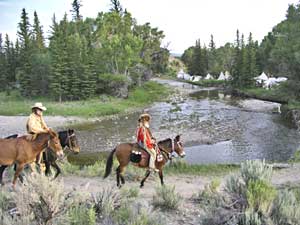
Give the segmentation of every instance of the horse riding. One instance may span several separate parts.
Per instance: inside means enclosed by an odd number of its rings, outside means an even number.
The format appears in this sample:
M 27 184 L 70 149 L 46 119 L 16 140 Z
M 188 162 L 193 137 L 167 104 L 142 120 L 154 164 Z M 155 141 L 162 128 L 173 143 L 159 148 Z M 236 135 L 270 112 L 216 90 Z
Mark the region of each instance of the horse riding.
M 62 146 L 63 150 L 66 150 L 66 146 L 73 154 L 78 154 L 80 150 L 75 132 L 72 128 L 67 130 L 58 132 L 58 135 L 61 146 Z M 51 172 L 50 168 L 51 166 L 55 168 L 56 169 L 56 173 L 55 174 L 54 179 L 61 173 L 61 169 L 60 168 L 56 162 L 57 158 L 57 156 L 53 150 L 49 147 L 43 153 L 43 162 L 45 165 L 45 174 L 49 176 Z M 2 183 L 3 175 L 4 170 L 9 166 L 7 165 L 4 165 L 0 166 L 0 183 Z M 17 138 L 17 134 L 6 137 L 6 139 Z M 15 163 L 14 170 L 16 170 L 16 165 Z
M 137 143 L 121 143 L 114 148 L 108 156 L 106 164 L 106 168 L 104 178 L 108 177 L 112 170 L 113 162 L 113 158 L 115 154 L 119 164 L 116 170 L 117 187 L 121 187 L 120 180 L 121 180 L 122 184 L 125 184 L 125 180 L 123 175 L 126 167 L 130 162 L 135 166 L 141 168 L 146 168 L 147 170 L 145 176 L 141 182 L 139 187 L 143 187 L 146 180 L 149 176 L 151 172 L 149 165 L 150 157 L 149 153 Z M 181 157 L 185 157 L 185 152 L 184 152 L 182 143 L 180 139 L 180 135 L 177 135 L 174 139 L 170 138 L 157 142 L 157 147 L 160 151 L 163 156 L 161 160 L 155 160 L 154 165 L 157 170 L 158 168 L 160 180 L 162 185 L 164 184 L 163 177 L 163 168 L 170 159 L 171 161 L 171 155 L 174 151 Z M 138 121 L 141 122 L 141 120 Z
M 46 133 L 50 130 L 49 129 L 43 118 L 43 112 L 47 110 L 47 109 L 42 103 L 38 102 L 31 107 L 32 112 L 29 117 L 27 121 L 26 126 L 27 132 L 32 136 L 28 136 L 34 140 L 37 134 Z M 41 170 L 41 163 L 42 153 L 45 151 L 43 151 L 37 155 L 36 164 L 34 162 L 31 164 L 30 164 L 32 171 L 35 171 L 35 165 L 37 164 Z
M 63 151 L 59 141 L 58 135 L 52 129 L 48 129 L 50 130 L 46 133 L 37 134 L 34 140 L 28 140 L 28 135 L 11 139 L 0 139 L 0 165 L 9 166 L 17 162 L 17 167 L 14 176 L 13 181 L 13 185 L 15 188 L 16 181 L 23 169 L 26 164 L 33 162 L 36 158 L 45 148 L 50 147 L 59 157 L 63 156 Z

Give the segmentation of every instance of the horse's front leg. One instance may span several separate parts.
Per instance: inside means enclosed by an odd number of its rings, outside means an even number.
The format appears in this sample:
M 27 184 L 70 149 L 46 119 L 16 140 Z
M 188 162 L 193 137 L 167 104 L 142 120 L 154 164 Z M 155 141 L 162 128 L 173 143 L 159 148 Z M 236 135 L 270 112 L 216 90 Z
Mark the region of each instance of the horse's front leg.
M 161 185 L 164 185 L 163 177 L 163 173 L 161 168 L 159 171 L 159 176 L 161 181 Z
M 141 182 L 140 187 L 141 189 L 144 185 L 145 180 L 146 181 L 150 174 L 151 173 L 149 169 L 146 171 L 146 172 L 145 176 Z
M 7 165 L 2 165 L 0 168 L 0 184 L 3 185 L 4 185 L 3 180 L 3 173 L 4 171 L 7 167 Z
M 55 161 L 50 164 L 56 169 L 56 173 L 54 177 L 55 180 L 61 172 L 60 168 L 59 167 Z
M 25 164 L 23 162 L 22 164 L 18 164 L 16 170 L 15 174 L 14 175 L 13 184 L 13 188 L 15 188 L 16 181 L 24 167 Z

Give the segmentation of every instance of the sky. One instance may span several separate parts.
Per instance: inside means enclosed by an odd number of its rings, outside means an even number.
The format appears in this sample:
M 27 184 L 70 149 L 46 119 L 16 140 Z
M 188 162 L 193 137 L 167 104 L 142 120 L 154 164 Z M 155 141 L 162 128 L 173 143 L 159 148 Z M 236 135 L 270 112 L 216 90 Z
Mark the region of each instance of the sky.
M 223 45 L 227 42 L 233 42 L 235 38 L 235 34 L 237 29 L 247 37 L 250 32 L 252 32 L 255 40 L 261 41 L 266 34 L 277 24 L 285 19 L 286 12 L 289 4 L 297 4 L 300 0 L 120 0 L 123 7 L 127 9 L 137 20 L 138 24 L 150 22 L 151 26 L 156 27 L 164 31 L 166 36 L 162 45 L 167 47 L 174 53 L 183 53 L 184 50 L 195 44 L 196 39 L 200 39 L 202 44 L 208 45 L 210 39 L 210 35 L 213 34 L 217 46 Z M 48 37 L 51 23 L 51 19 L 54 13 L 57 19 L 61 19 L 65 12 L 71 17 L 70 13 L 72 0 L 0 0 L 0 33 L 4 34 L 7 33 L 12 40 L 15 40 L 22 8 L 25 8 L 29 15 L 30 20 L 33 21 L 33 13 L 36 9 L 45 33 Z M 107 12 L 110 7 L 110 0 L 82 0 L 81 14 L 85 17 L 96 17 L 98 12 L 102 11 Z

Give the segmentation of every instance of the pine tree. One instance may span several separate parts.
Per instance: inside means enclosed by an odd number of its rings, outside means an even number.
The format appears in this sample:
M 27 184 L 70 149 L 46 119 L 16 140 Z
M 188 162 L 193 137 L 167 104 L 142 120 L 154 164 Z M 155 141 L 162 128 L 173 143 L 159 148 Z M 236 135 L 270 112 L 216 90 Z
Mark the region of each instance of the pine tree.
M 30 96 L 31 92 L 31 59 L 32 53 L 31 40 L 31 36 L 30 25 L 28 15 L 25 9 L 23 7 L 21 17 L 21 21 L 19 24 L 19 29 L 18 34 L 20 42 L 21 47 L 20 54 L 20 65 L 19 80 L 21 94 L 25 96 Z
M 34 12 L 34 16 L 33 33 L 33 41 L 36 48 L 37 49 L 40 51 L 44 50 L 45 48 L 44 39 L 43 35 L 42 26 L 41 27 L 40 22 L 37 14 L 35 10 Z
M 211 33 L 211 39 L 209 44 L 209 48 L 211 52 L 215 51 L 216 49 L 216 45 L 215 44 L 213 35 Z
M 79 0 L 73 0 L 72 7 L 73 9 L 71 11 L 73 14 L 73 19 L 76 21 L 78 21 L 82 19 L 82 16 L 80 14 L 80 9 L 82 6 L 81 1 Z
M 67 64 L 67 53 L 66 49 L 67 35 L 67 19 L 66 14 L 59 25 L 56 21 L 55 15 L 54 14 L 52 21 L 53 24 L 51 28 L 53 33 L 51 34 L 49 47 L 50 49 L 50 53 L 52 60 L 51 68 L 52 68 L 51 74 L 49 78 L 50 80 L 50 84 L 49 86 L 51 94 L 58 100 L 61 101 L 65 100 L 68 93 L 68 84 L 66 64 Z
M 6 90 L 6 86 L 7 68 L 7 64 L 4 51 L 3 44 L 2 34 L 0 32 L 0 72 L 0 92 L 4 91 Z
M 117 12 L 118 14 L 122 14 L 123 10 L 122 6 L 119 0 L 111 0 L 112 9 L 111 7 L 110 11 L 113 12 Z
M 242 57 L 241 47 L 240 34 L 238 29 L 236 33 L 235 47 L 234 60 L 231 73 L 232 75 L 232 85 L 236 87 L 240 87 L 240 77 L 242 68 L 242 62 L 241 55 Z
M 250 86 L 253 84 L 253 79 L 258 73 L 257 61 L 257 57 L 256 59 L 257 53 L 256 46 L 254 42 L 252 37 L 252 33 L 249 34 L 248 43 L 248 53 L 247 51 L 248 57 L 248 71 L 249 71 L 247 79 L 247 85 Z

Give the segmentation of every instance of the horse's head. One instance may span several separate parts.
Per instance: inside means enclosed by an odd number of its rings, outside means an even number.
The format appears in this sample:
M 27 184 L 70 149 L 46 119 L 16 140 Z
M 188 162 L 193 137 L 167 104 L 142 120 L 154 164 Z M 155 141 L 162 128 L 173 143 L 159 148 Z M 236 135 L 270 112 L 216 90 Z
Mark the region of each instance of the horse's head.
M 58 134 L 51 129 L 49 131 L 50 138 L 48 143 L 48 147 L 52 149 L 56 154 L 58 157 L 62 157 L 64 155 L 62 147 L 60 143 L 59 137 Z
M 80 146 L 79 146 L 77 138 L 73 129 L 69 129 L 67 132 L 66 146 L 68 146 L 68 147 L 73 153 L 78 154 L 80 151 Z
M 173 149 L 179 156 L 183 158 L 186 155 L 183 148 L 183 145 L 180 139 L 181 135 L 177 135 L 174 139 L 174 149 Z

